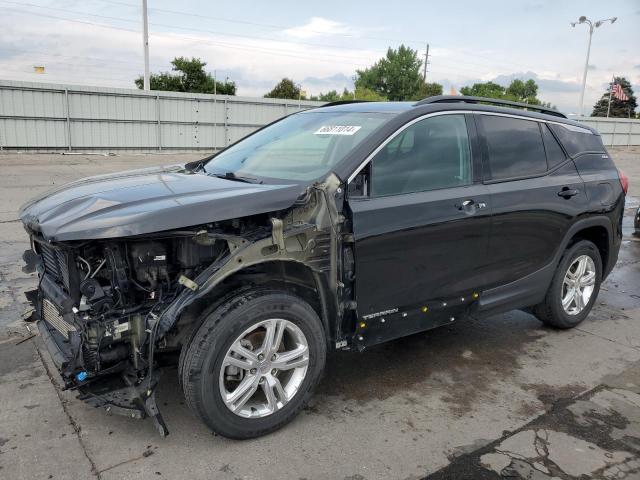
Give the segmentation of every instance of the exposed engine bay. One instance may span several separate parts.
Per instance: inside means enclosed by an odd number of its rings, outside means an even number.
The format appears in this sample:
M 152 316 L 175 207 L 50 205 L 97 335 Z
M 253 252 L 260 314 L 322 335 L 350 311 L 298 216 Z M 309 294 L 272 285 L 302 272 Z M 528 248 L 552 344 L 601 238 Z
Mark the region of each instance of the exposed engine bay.
M 197 326 L 198 313 L 226 293 L 269 281 L 285 282 L 302 293 L 311 290 L 325 300 L 321 306 L 327 331 L 335 331 L 335 326 L 328 327 L 328 318 L 341 323 L 337 297 L 329 292 L 342 292 L 346 285 L 338 281 L 338 225 L 345 220 L 337 212 L 334 201 L 327 202 L 327 189 L 337 190 L 337 179 L 319 187 L 312 187 L 290 210 L 211 223 L 187 228 L 122 238 L 53 242 L 47 241 L 39 232 L 30 230 L 32 249 L 25 252 L 26 267 L 37 270 L 40 279 L 39 288 L 31 294 L 39 317 L 40 332 L 52 355 L 65 383 L 65 388 L 78 390 L 82 399 L 109 412 L 137 418 L 153 417 L 162 436 L 169 433 L 155 404 L 154 391 L 162 365 L 175 364 L 182 345 Z M 306 279 L 302 272 L 302 266 L 313 271 L 314 279 Z M 327 292 L 319 292 L 319 285 L 327 288 Z

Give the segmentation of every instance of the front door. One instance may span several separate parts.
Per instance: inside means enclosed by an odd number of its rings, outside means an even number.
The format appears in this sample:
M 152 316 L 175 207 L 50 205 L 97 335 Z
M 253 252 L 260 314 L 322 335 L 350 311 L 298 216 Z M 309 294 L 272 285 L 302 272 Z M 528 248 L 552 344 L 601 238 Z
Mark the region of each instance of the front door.
M 465 116 L 461 114 L 431 116 L 412 123 L 394 136 L 376 153 L 369 166 L 370 190 L 366 196 L 349 198 L 355 241 L 357 314 L 359 321 L 355 341 L 362 345 L 369 345 L 437 326 L 453 320 L 465 312 L 483 287 L 491 211 L 487 186 L 474 181 L 473 154 Z

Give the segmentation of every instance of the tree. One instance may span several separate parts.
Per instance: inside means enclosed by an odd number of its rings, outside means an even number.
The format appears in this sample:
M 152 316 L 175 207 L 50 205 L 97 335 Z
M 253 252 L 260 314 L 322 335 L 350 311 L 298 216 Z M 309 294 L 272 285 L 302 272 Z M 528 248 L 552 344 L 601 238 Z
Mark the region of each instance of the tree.
M 171 70 L 178 73 L 163 72 L 156 74 L 150 74 L 150 90 L 187 92 L 196 93 L 213 93 L 229 95 L 235 95 L 236 91 L 236 87 L 235 83 L 231 81 L 219 82 L 215 80 L 212 75 L 204 70 L 206 63 L 197 58 L 188 59 L 184 57 L 176 57 L 171 63 L 173 66 Z M 144 81 L 142 76 L 135 80 L 135 84 L 139 89 L 143 89 Z
M 288 78 L 283 78 L 271 91 L 264 95 L 265 98 L 297 99 L 307 99 L 302 93 L 300 87 L 294 83 L 294 81 Z
M 355 97 L 356 100 L 367 101 L 377 101 L 375 102 L 384 101 L 388 101 L 388 99 L 377 92 L 373 90 L 369 89 L 365 87 L 355 87 L 355 96 L 353 92 L 348 92 L 345 88 L 345 92 L 343 94 L 344 100 L 351 99 Z
M 505 93 L 505 88 L 500 85 L 490 81 L 489 82 L 479 83 L 475 83 L 470 87 L 466 86 L 461 88 L 460 91 L 461 94 L 467 96 L 477 96 L 489 98 L 503 98 Z
M 531 79 L 524 81 L 520 79 L 514 79 L 507 88 L 493 82 L 475 83 L 471 87 L 467 86 L 461 88 L 460 92 L 462 95 L 501 99 L 543 106 L 550 108 L 555 108 L 550 103 L 546 103 L 537 98 L 538 86 L 535 81 Z
M 637 101 L 630 83 L 625 77 L 615 77 L 615 83 L 621 85 L 624 92 L 630 99 L 626 101 L 621 101 L 612 95 L 611 100 L 610 117 L 627 118 L 634 118 L 637 105 Z M 609 103 L 609 90 L 607 90 L 595 104 L 591 116 L 598 117 L 606 117 Z
M 332 102 L 341 100 L 341 95 L 337 93 L 336 89 L 331 91 L 324 93 L 321 92 L 318 96 L 312 96 L 311 95 L 310 100 L 327 102 Z
M 514 79 L 506 90 L 505 93 L 505 97 L 510 100 L 532 104 L 539 104 L 542 102 L 537 97 L 538 87 L 534 80 L 530 79 L 525 82 L 519 79 Z
M 428 83 L 422 82 L 418 91 L 417 94 L 412 97 L 411 100 L 420 100 L 428 97 L 435 96 L 443 94 L 443 89 L 442 85 L 434 82 Z
M 362 70 L 357 70 L 355 83 L 356 89 L 361 88 L 370 90 L 391 101 L 409 100 L 417 97 L 424 82 L 420 72 L 423 61 L 418 58 L 418 51 L 402 45 L 396 50 L 389 48 L 386 55 L 369 68 Z
M 325 94 L 321 93 L 317 96 L 311 96 L 310 100 L 329 102 L 354 100 L 367 101 L 387 101 L 386 98 L 371 90 L 363 87 L 359 87 L 355 89 L 355 93 L 345 88 L 341 94 L 338 94 L 336 90 L 331 90 Z

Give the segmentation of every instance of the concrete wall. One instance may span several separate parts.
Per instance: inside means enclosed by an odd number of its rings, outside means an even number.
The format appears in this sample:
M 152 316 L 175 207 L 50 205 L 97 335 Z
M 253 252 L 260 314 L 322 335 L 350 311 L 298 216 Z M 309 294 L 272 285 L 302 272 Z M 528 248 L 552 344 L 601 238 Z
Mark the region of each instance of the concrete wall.
M 250 133 L 261 126 L 293 112 L 319 106 L 322 102 L 302 101 L 170 92 L 145 92 L 134 89 L 114 89 L 0 80 L 0 150 L 59 151 L 191 151 L 220 149 Z M 577 119 L 601 131 L 605 145 L 611 146 L 640 145 L 640 120 L 583 117 Z
M 0 80 L 0 149 L 9 150 L 53 151 L 152 151 L 173 150 L 190 151 L 219 149 L 245 136 L 260 127 L 290 113 L 319 106 L 321 102 L 239 97 L 222 95 L 192 94 L 173 92 L 145 92 L 133 89 L 117 89 L 9 81 Z

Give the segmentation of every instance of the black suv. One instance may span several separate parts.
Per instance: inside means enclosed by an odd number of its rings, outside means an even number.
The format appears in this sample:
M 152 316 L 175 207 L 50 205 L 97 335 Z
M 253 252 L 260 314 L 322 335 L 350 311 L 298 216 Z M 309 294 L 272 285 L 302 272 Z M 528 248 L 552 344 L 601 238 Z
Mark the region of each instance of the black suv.
M 621 177 L 596 131 L 542 107 L 471 97 L 434 97 L 415 103 L 338 103 L 291 115 L 261 129 L 213 156 L 193 163 L 93 177 L 68 184 L 25 205 L 20 213 L 33 245 L 23 258 L 39 275 L 39 290 L 27 294 L 35 301 L 40 333 L 68 388 L 94 406 L 133 417 L 152 416 L 161 434 L 168 432 L 153 398 L 161 367 L 177 363 L 180 384 L 191 410 L 215 432 L 234 439 L 264 435 L 288 423 L 308 400 L 323 371 L 327 350 L 363 348 L 459 320 L 526 308 L 548 326 L 569 329 L 584 320 L 596 300 L 601 282 L 615 265 L 620 245 L 626 179 Z

